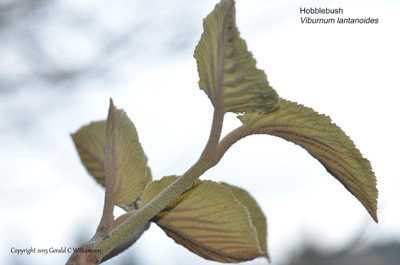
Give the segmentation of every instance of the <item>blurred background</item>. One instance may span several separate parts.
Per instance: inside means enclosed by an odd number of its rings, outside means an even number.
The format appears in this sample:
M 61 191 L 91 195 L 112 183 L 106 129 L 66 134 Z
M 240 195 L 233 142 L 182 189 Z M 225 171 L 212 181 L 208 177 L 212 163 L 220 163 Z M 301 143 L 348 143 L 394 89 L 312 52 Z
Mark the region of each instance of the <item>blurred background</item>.
M 10 249 L 78 247 L 93 235 L 101 216 L 105 191 L 84 171 L 69 135 L 92 121 L 106 119 L 110 96 L 118 108 L 124 108 L 136 127 L 155 179 L 172 174 L 182 174 L 197 160 L 207 140 L 212 118 L 212 106 L 207 97 L 198 87 L 198 77 L 193 52 L 202 32 L 202 19 L 215 7 L 216 0 L 191 1 L 183 0 L 114 1 L 98 0 L 0 0 L 0 208 L 0 264 L 64 264 L 70 254 L 13 254 Z M 350 136 L 366 158 L 370 160 L 378 180 L 379 198 L 378 224 L 374 223 L 360 203 L 314 159 L 299 147 L 274 137 L 254 136 L 243 140 L 230 149 L 219 164 L 201 178 L 227 182 L 247 189 L 259 203 L 268 219 L 268 247 L 273 265 L 318 264 L 400 264 L 400 176 L 397 166 L 400 148 L 398 114 L 400 40 L 398 35 L 400 2 L 395 0 L 343 1 L 293 1 L 237 0 L 237 25 L 257 61 L 257 67 L 265 71 L 271 84 L 283 98 L 301 103 L 329 116 Z M 198 257 L 174 242 L 153 224 L 134 246 L 105 264 L 217 264 Z M 378 18 L 380 23 L 372 25 L 308 25 L 300 23 L 299 7 L 343 8 L 342 18 Z M 235 116 L 228 113 L 224 127 L 224 134 L 240 124 Z M 258 259 L 245 264 L 266 264 L 266 260 Z

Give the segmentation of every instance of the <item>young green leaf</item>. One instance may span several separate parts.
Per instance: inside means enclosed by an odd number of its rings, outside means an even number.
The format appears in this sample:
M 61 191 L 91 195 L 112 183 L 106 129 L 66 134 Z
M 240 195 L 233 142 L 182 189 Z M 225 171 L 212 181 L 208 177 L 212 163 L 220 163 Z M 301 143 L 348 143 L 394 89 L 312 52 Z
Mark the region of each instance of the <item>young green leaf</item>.
M 150 171 L 146 164 L 147 160 L 144 153 L 137 134 L 135 127 L 123 110 L 115 108 L 111 99 L 107 123 L 106 122 L 105 161 L 106 189 L 106 199 L 107 203 L 115 204 L 128 211 L 133 210 L 135 202 L 142 192 L 148 180 L 148 174 Z
M 104 169 L 105 157 L 105 139 L 106 121 L 101 121 L 93 122 L 88 125 L 84 126 L 75 133 L 71 135 L 79 155 L 82 163 L 88 171 L 90 175 L 94 177 L 96 181 L 104 187 L 105 185 L 105 173 Z M 152 175 L 149 167 L 147 167 L 145 186 L 152 180 Z M 146 165 L 147 163 L 147 156 L 146 158 Z
M 152 180 L 152 174 L 150 169 L 151 168 L 147 166 L 146 173 L 146 177 L 144 185 L 145 188 Z M 147 163 L 147 156 L 146 158 L 146 165 Z
M 226 186 L 210 181 L 203 181 L 197 180 L 189 189 L 180 196 L 152 219 L 159 226 L 172 238 L 177 242 L 193 252 L 206 259 L 222 262 L 240 262 L 249 260 L 266 255 L 260 247 L 257 232 L 251 221 L 249 210 L 241 203 L 236 198 L 230 189 Z M 142 195 L 142 205 L 146 204 L 153 198 L 160 193 L 174 181 L 178 178 L 175 176 L 165 177 L 159 181 L 154 181 L 147 186 Z
M 267 227 L 266 218 L 264 214 L 258 204 L 252 196 L 245 190 L 241 188 L 225 183 L 220 183 L 226 186 L 228 186 L 240 203 L 242 203 L 249 211 L 251 219 L 253 225 L 256 229 L 258 238 L 262 252 L 268 257 L 267 253 Z
M 93 176 L 96 181 L 104 187 L 105 183 L 105 174 L 104 170 L 105 154 L 105 129 L 106 121 L 99 121 L 97 122 L 93 122 L 88 125 L 82 127 L 75 133 L 70 135 L 72 138 L 82 163 L 85 167 L 91 176 Z
M 363 157 L 350 138 L 343 132 L 341 128 L 334 124 L 328 116 L 319 114 L 311 109 L 290 101 L 281 100 L 278 110 L 268 114 L 255 111 L 246 113 L 238 117 L 247 128 L 257 134 L 267 134 L 277 136 L 301 146 L 305 149 L 315 158 L 320 161 L 330 174 L 331 174 L 337 179 L 362 203 L 373 219 L 377 222 L 377 200 L 378 192 L 376 186 L 376 178 L 373 172 L 369 161 Z
M 256 110 L 267 112 L 274 108 L 278 105 L 279 98 L 275 90 L 269 85 L 264 72 L 256 68 L 256 62 L 251 53 L 247 51 L 247 46 L 244 40 L 239 37 L 239 33 L 235 23 L 235 9 L 233 0 L 222 0 L 209 15 L 205 18 L 203 23 L 204 31 L 198 44 L 195 49 L 194 56 L 197 61 L 198 70 L 200 78 L 199 84 L 201 89 L 207 94 L 215 108 L 222 107 L 225 112 L 242 112 L 250 110 Z

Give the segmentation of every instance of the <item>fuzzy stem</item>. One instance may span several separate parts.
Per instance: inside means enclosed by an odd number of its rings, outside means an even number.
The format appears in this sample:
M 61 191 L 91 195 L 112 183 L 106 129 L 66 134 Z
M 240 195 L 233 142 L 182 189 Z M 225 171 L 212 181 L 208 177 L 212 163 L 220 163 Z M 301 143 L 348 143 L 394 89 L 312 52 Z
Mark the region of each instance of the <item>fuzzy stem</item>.
M 204 163 L 198 162 L 162 192 L 141 208 L 133 215 L 118 227 L 112 231 L 100 241 L 93 244 L 91 248 L 100 250 L 100 254 L 96 253 L 96 257 L 101 260 L 103 256 L 107 254 L 123 241 L 124 241 L 127 236 L 135 232 L 140 227 L 151 219 L 185 191 L 201 175 L 210 167 Z
M 223 138 L 218 145 L 215 155 L 214 159 L 218 161 L 220 161 L 221 160 L 223 156 L 230 147 L 238 141 L 252 134 L 254 134 L 247 126 L 243 125 L 239 127 L 232 131 Z
M 212 165 L 213 166 L 215 165 L 220 161 L 214 158 L 216 158 L 216 153 L 222 130 L 224 115 L 225 113 L 222 107 L 215 107 L 210 135 L 209 139 L 199 160 L 200 161 L 206 161 Z
M 223 108 L 215 108 L 210 136 L 202 154 L 196 163 L 180 177 L 148 203 L 138 210 L 124 222 L 110 232 L 100 240 L 92 240 L 83 246 L 97 251 L 90 254 L 82 256 L 86 259 L 79 264 L 89 264 L 84 262 L 90 261 L 93 264 L 98 264 L 108 256 L 115 248 L 119 246 L 133 233 L 137 231 L 152 218 L 167 206 L 184 192 L 207 170 L 219 162 L 219 160 L 215 159 L 219 140 L 221 135 L 224 113 Z
M 131 232 L 130 236 L 119 245 L 113 249 L 106 255 L 101 259 L 101 263 L 102 263 L 110 259 L 124 251 L 136 242 L 145 231 L 149 228 L 150 224 L 151 223 L 147 222 L 132 233 Z

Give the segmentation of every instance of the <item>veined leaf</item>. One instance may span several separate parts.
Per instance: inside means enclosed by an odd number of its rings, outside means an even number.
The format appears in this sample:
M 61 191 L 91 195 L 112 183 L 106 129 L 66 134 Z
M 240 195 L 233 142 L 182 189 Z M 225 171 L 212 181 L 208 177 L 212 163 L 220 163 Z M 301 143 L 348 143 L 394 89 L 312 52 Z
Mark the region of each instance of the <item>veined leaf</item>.
M 106 193 L 106 200 L 110 200 L 111 203 L 115 204 L 128 211 L 133 210 L 135 202 L 142 192 L 148 180 L 147 174 L 150 172 L 146 164 L 147 160 L 141 147 L 135 127 L 123 110 L 115 108 L 111 99 L 109 112 L 106 126 L 105 157 Z
M 75 133 L 71 135 L 81 160 L 81 161 L 89 173 L 90 175 L 94 177 L 96 181 L 104 187 L 105 185 L 105 173 L 104 169 L 105 157 L 105 139 L 106 121 L 104 120 L 102 121 L 93 122 L 88 125 L 84 126 Z M 149 167 L 147 167 L 145 186 L 152 181 L 152 176 L 151 171 Z M 147 156 L 146 158 L 146 165 L 147 163 Z
M 165 231 L 168 236 L 172 237 L 175 241 L 203 258 L 220 262 L 240 262 L 254 259 L 255 257 L 265 256 L 266 253 L 261 250 L 257 236 L 257 232 L 251 221 L 249 210 L 241 203 L 236 198 L 230 189 L 226 186 L 210 181 L 203 181 L 197 180 L 189 189 L 180 196 L 165 209 L 155 216 L 152 221 L 158 225 Z M 142 197 L 142 206 L 147 203 L 178 178 L 175 176 L 165 177 L 159 181 L 154 181 L 149 184 L 144 191 Z
M 228 186 L 240 203 L 242 203 L 249 211 L 253 225 L 256 229 L 259 243 L 260 243 L 260 247 L 263 253 L 268 257 L 267 252 L 267 227 L 266 218 L 264 214 L 258 204 L 252 196 L 245 190 L 241 188 L 225 183 L 220 183 L 227 186 Z
M 105 174 L 104 170 L 105 154 L 105 129 L 106 121 L 99 121 L 97 122 L 93 122 L 88 125 L 84 126 L 75 133 L 71 135 L 77 150 L 82 163 L 88 171 L 90 175 L 94 177 L 96 181 L 104 187 L 105 183 Z
M 144 182 L 144 187 L 146 187 L 152 180 L 152 176 L 151 172 L 150 167 L 147 166 L 146 175 L 145 184 Z M 146 165 L 147 163 L 147 156 L 146 158 Z
M 247 46 L 244 40 L 239 37 L 239 33 L 235 23 L 235 9 L 233 0 L 222 0 L 209 15 L 205 18 L 203 23 L 204 31 L 194 53 L 197 63 L 200 79 L 199 83 L 200 87 L 208 96 L 215 107 L 220 106 L 227 112 L 242 112 L 250 110 L 256 110 L 267 112 L 276 107 L 279 102 L 279 98 L 275 90 L 269 85 L 264 72 L 256 68 L 256 62 L 251 53 L 247 51 Z
M 267 114 L 255 111 L 246 113 L 238 117 L 246 126 L 256 133 L 274 135 L 285 139 L 299 145 L 308 151 L 311 155 L 322 163 L 329 173 L 337 179 L 362 203 L 373 219 L 377 222 L 377 200 L 378 192 L 376 186 L 376 178 L 373 172 L 369 161 L 365 159 L 349 137 L 336 125 L 332 123 L 331 119 L 327 116 L 319 114 L 311 109 L 290 101 L 281 100 L 278 110 Z

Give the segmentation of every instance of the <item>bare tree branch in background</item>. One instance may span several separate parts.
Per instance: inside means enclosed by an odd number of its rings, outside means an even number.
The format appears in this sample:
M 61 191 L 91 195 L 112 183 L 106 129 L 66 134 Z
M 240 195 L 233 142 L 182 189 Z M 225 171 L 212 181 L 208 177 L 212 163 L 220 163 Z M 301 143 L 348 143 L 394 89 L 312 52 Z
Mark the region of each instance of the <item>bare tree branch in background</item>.
M 120 25 L 107 26 L 107 13 L 103 9 L 107 10 L 110 4 L 103 1 L 97 1 L 98 10 L 89 10 L 84 7 L 73 7 L 62 1 L 42 0 L 19 0 L 0 3 L 0 53 L 3 58 L 0 71 L 0 92 L 11 92 L 24 86 L 33 79 L 47 82 L 55 86 L 60 83 L 73 81 L 90 72 L 90 78 L 101 78 L 96 71 L 103 73 L 109 71 L 118 62 L 113 58 L 117 57 L 123 61 L 127 53 L 129 57 L 142 53 L 148 41 L 153 43 L 153 39 L 146 40 L 144 32 L 152 32 L 157 36 L 160 32 L 160 26 L 164 26 L 167 31 L 174 32 L 174 34 L 159 36 L 157 45 L 175 53 L 186 48 L 188 44 L 188 39 L 195 38 L 190 21 L 183 26 L 180 20 L 163 19 L 168 17 L 171 10 L 163 11 L 161 1 L 151 1 L 147 4 L 125 1 L 126 9 L 131 10 L 118 18 Z M 152 6 L 150 14 L 160 14 L 160 16 L 145 15 L 142 11 L 147 9 Z M 69 59 L 65 60 L 66 53 L 70 55 Z M 15 72 L 12 73 L 6 68 L 10 68 Z M 183 5 L 177 1 L 177 6 Z M 123 52 L 124 56 L 119 57 Z M 112 16 L 116 14 L 108 14 Z
M 0 112 L 7 118 L 0 123 L 0 131 L 22 128 L 25 132 L 30 124 L 44 112 L 45 108 L 40 106 L 58 106 L 54 97 L 49 97 L 49 91 L 70 94 L 75 93 L 83 86 L 94 84 L 100 89 L 108 89 L 107 84 L 116 80 L 123 84 L 127 77 L 127 71 L 121 71 L 121 66 L 133 69 L 146 67 L 152 63 L 165 62 L 165 58 L 171 58 L 192 47 L 201 28 L 190 18 L 196 10 L 193 5 L 180 0 L 167 4 L 161 0 L 139 1 L 121 1 L 114 3 L 106 1 L 84 1 L 72 2 L 60 0 L 19 0 L 17 1 L 0 1 L 0 96 L 5 103 L 0 107 Z M 28 106 L 20 101 L 19 96 L 21 92 L 27 94 L 33 93 L 40 96 L 40 102 L 32 102 Z

